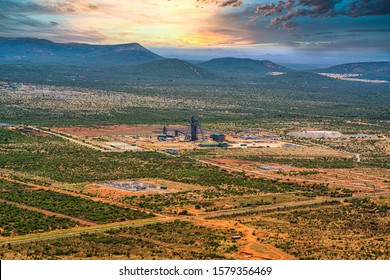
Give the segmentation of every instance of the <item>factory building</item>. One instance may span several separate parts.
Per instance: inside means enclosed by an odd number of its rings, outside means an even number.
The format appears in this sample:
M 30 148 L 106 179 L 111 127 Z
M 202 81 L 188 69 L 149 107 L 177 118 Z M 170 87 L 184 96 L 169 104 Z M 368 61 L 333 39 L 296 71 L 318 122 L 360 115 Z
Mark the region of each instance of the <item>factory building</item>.
M 218 142 L 222 142 L 225 141 L 225 135 L 220 133 L 214 133 L 210 136 L 214 141 Z
M 167 139 L 167 134 L 158 134 L 157 136 L 157 140 L 160 141 L 166 141 Z
M 210 142 L 208 143 L 203 143 L 198 145 L 201 147 L 218 147 L 227 148 L 229 145 L 227 143 L 223 142 Z
M 158 134 L 157 136 L 157 140 L 160 141 L 165 141 L 173 139 L 174 137 L 173 135 L 165 134 Z

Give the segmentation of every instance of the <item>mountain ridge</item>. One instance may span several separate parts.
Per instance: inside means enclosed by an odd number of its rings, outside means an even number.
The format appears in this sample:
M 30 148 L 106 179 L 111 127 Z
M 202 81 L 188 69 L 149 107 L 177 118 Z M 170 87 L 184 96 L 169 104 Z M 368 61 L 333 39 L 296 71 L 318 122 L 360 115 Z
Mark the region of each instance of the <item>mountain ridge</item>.
M 97 66 L 113 66 L 117 65 L 128 66 L 137 65 L 155 60 L 162 59 L 162 57 L 150 51 L 138 43 L 132 43 L 113 45 L 98 45 L 79 43 L 56 43 L 46 39 L 30 38 L 10 38 L 0 37 L 0 50 L 1 48 L 0 62 L 9 63 L 42 63 L 54 65 Z
M 214 59 L 198 64 L 200 66 L 210 71 L 221 74 L 227 76 L 251 76 L 256 77 L 263 76 L 270 72 L 285 72 L 291 70 L 268 60 L 258 60 L 246 58 L 225 57 Z
M 215 74 L 211 72 L 196 65 L 190 63 L 186 61 L 174 58 L 167 59 L 163 59 L 146 63 L 132 67 L 128 72 L 134 75 L 163 78 L 180 78 L 203 79 L 207 79 L 214 78 Z
M 9 38 L 0 36 L 0 64 L 13 64 L 51 65 L 76 66 L 98 68 L 116 68 L 116 71 L 110 70 L 114 76 L 120 67 L 122 72 L 132 75 L 160 78 L 172 77 L 200 79 L 216 78 L 228 81 L 253 80 L 280 74 L 292 73 L 297 71 L 275 63 L 269 60 L 258 60 L 249 58 L 229 57 L 217 58 L 198 63 L 193 63 L 175 58 L 167 59 L 149 50 L 137 42 L 120 44 L 104 45 L 69 42 L 70 43 L 58 43 L 45 39 L 30 37 Z M 331 67 L 309 70 L 304 71 L 312 73 L 332 73 L 365 79 L 390 81 L 390 62 L 382 61 L 380 62 L 363 62 L 339 64 Z M 300 75 L 282 75 L 278 79 L 295 77 L 300 79 Z M 319 79 L 316 75 L 311 78 Z
M 349 63 L 341 64 L 325 68 L 311 70 L 313 71 L 311 72 L 322 73 L 349 74 L 356 75 L 356 77 L 371 79 L 381 79 L 390 80 L 390 62 L 382 61 L 376 62 L 361 62 Z

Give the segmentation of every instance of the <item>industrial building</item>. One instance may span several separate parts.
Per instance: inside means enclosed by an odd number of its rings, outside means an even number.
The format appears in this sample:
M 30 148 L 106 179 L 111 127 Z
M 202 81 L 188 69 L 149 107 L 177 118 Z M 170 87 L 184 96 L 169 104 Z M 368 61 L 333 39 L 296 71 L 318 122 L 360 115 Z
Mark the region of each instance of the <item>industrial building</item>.
M 158 134 L 157 136 L 157 140 L 160 141 L 165 141 L 175 138 L 173 135 L 165 134 Z
M 201 140 L 203 141 L 205 140 L 205 136 L 204 135 L 203 130 L 200 124 L 200 121 L 197 115 L 195 115 L 191 117 L 190 125 L 189 126 L 186 134 L 186 138 L 185 139 L 189 141 L 198 141 L 199 139 L 198 134 L 198 130 L 202 136 Z
M 210 137 L 214 140 L 212 141 L 221 142 L 225 141 L 225 139 L 226 139 L 224 134 L 218 133 L 213 133 Z
M 210 142 L 206 143 L 202 143 L 198 145 L 201 147 L 218 147 L 227 148 L 229 145 L 225 142 Z
M 157 189 L 157 186 L 153 184 L 140 182 L 136 181 L 121 182 L 113 181 L 109 181 L 99 184 L 100 185 L 106 187 L 108 187 L 120 189 L 128 191 L 142 191 L 153 190 Z
M 160 141 L 166 141 L 167 137 L 167 134 L 158 134 L 157 136 L 157 140 Z
M 185 141 L 189 141 L 194 142 L 199 140 L 203 141 L 205 140 L 205 136 L 198 117 L 197 115 L 193 115 L 191 118 L 190 123 L 188 127 L 187 132 L 183 132 L 175 128 L 174 135 L 169 135 L 168 133 L 168 129 L 165 125 L 163 128 L 162 134 L 158 134 L 157 137 L 158 141 L 166 141 L 170 139 L 176 138 L 181 134 L 185 136 Z M 199 138 L 199 135 L 201 135 L 201 138 Z
M 239 138 L 247 140 L 266 140 L 264 141 L 273 140 L 279 140 L 280 138 L 279 136 L 275 135 L 264 135 L 246 134 L 241 134 L 243 135 L 238 135 Z

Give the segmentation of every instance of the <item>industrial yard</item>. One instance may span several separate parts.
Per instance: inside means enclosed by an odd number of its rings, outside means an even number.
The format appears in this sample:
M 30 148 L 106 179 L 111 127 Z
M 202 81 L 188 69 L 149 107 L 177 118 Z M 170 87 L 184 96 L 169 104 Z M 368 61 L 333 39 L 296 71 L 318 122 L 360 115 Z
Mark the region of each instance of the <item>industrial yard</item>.
M 124 151 L 135 151 L 150 150 L 165 151 L 176 155 L 182 151 L 197 149 L 218 148 L 238 149 L 267 148 L 287 148 L 297 146 L 288 142 L 282 141 L 280 136 L 261 134 L 244 134 L 240 133 L 226 134 L 208 129 L 203 130 L 200 125 L 191 123 L 187 127 L 182 124 L 166 126 L 159 125 L 141 126 L 118 125 L 114 126 L 87 127 L 75 127 L 53 128 L 51 131 L 67 135 L 73 138 L 77 138 L 83 141 L 109 150 Z

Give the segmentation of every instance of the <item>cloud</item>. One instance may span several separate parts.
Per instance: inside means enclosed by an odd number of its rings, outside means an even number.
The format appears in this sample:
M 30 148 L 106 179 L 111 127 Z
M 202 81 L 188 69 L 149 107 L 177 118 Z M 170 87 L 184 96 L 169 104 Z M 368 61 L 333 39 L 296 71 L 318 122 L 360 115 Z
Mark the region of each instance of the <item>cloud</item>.
M 214 3 L 221 7 L 228 7 L 226 6 L 236 7 L 241 6 L 243 4 L 243 0 L 197 0 L 197 2 L 206 3 Z
M 371 33 L 379 33 L 377 32 L 384 33 L 390 33 L 390 29 L 350 29 L 352 30 L 347 30 L 347 32 L 353 32 L 360 33 L 364 32 Z
M 36 30 L 49 29 L 53 28 L 57 25 L 52 21 L 47 20 L 45 21 L 31 15 L 49 14 L 53 14 L 57 12 L 53 7 L 45 6 L 35 2 L 29 1 L 19 2 L 21 1 L 4 0 L 0 0 L 0 35 L 6 35 L 4 36 L 14 35 L 12 36 L 19 35 L 18 36 L 22 33 L 30 33 Z
M 1 6 L 0 15 L 0 34 L 8 34 L 12 30 L 30 31 L 35 28 L 55 28 L 60 24 L 56 21 L 45 19 L 46 14 L 50 16 L 92 12 L 100 8 L 95 5 L 87 3 L 83 4 L 77 4 L 69 0 L 55 1 L 29 0 L 25 1 L 11 0 L 0 0 L 0 8 Z
M 272 17 L 266 27 L 278 27 L 282 29 L 290 30 L 294 29 L 299 25 L 292 19 L 302 17 L 328 17 L 345 16 L 355 18 L 355 17 L 370 16 L 382 16 L 390 14 L 390 0 L 302 0 L 288 0 L 275 2 L 271 2 L 260 4 L 260 0 L 254 0 L 256 6 L 255 11 L 257 14 L 248 21 L 252 24 L 255 22 L 261 17 Z M 238 7 L 244 2 L 240 0 L 233 1 L 235 0 L 197 0 L 202 2 L 213 3 L 223 7 L 227 6 Z
M 81 14 L 92 13 L 100 8 L 95 5 L 87 3 L 79 4 L 69 0 L 56 1 L 50 0 L 45 1 L 41 0 L 29 0 L 25 1 L 11 0 L 0 0 L 0 36 L 13 37 L 29 37 L 33 36 L 46 37 L 60 41 L 67 39 L 80 41 L 103 42 L 103 35 L 89 27 L 85 30 L 75 30 L 75 28 L 67 28 L 63 25 L 61 20 L 69 14 Z
M 341 13 L 352 17 L 369 16 L 373 16 L 377 15 L 381 16 L 390 14 L 390 1 L 386 0 L 363 0 L 359 1 L 354 1 L 343 6 L 341 10 L 342 10 Z
M 228 29 L 235 30 L 235 33 L 231 33 L 232 37 L 248 42 L 253 46 L 272 44 L 276 48 L 290 48 L 295 50 L 324 49 L 328 48 L 341 50 L 350 49 L 373 49 L 385 50 L 389 49 L 390 42 L 387 35 L 390 25 L 389 16 L 377 16 L 356 18 L 345 15 L 341 15 L 337 16 L 335 12 L 329 11 L 330 6 L 322 1 L 322 5 L 318 9 L 316 19 L 322 19 L 313 21 L 310 16 L 300 16 L 303 18 L 298 18 L 294 13 L 296 9 L 304 9 L 304 7 L 294 8 L 294 1 L 289 1 L 285 0 L 278 7 L 278 2 L 253 0 L 249 6 L 245 4 L 240 8 L 233 8 L 222 11 L 213 17 L 213 21 L 221 30 L 215 29 L 216 34 Z M 259 3 L 269 4 L 264 10 L 275 12 L 265 16 L 255 11 Z M 340 10 L 341 1 L 334 9 L 336 12 Z M 254 21 L 247 21 L 253 17 L 257 17 Z M 308 14 L 301 11 L 297 14 Z M 264 28 L 265 25 L 272 28 Z M 289 10 L 284 9 L 287 6 Z M 277 11 L 283 11 L 278 14 Z
M 81 4 L 71 0 L 53 1 L 33 0 L 29 0 L 21 2 L 16 0 L 0 0 L 1 12 L 6 13 L 18 14 L 22 13 L 35 14 L 67 14 L 81 12 L 85 12 L 94 11 L 100 9 L 97 5 L 89 3 L 85 3 Z
M 282 28 L 286 30 L 291 30 L 295 29 L 298 25 L 297 23 L 293 22 L 285 22 L 282 24 Z
M 390 14 L 390 1 L 386 0 L 367 0 L 351 1 L 353 2 L 342 0 L 289 0 L 285 1 L 279 1 L 276 5 L 273 3 L 261 4 L 256 7 L 256 12 L 266 17 L 269 16 L 274 16 L 266 27 L 273 27 L 278 26 L 283 29 L 293 29 L 299 25 L 291 21 L 293 18 L 302 17 L 327 17 L 346 16 L 350 17 L 373 16 L 381 16 Z

